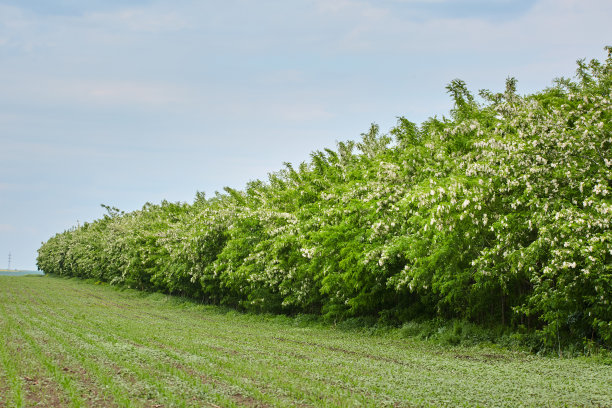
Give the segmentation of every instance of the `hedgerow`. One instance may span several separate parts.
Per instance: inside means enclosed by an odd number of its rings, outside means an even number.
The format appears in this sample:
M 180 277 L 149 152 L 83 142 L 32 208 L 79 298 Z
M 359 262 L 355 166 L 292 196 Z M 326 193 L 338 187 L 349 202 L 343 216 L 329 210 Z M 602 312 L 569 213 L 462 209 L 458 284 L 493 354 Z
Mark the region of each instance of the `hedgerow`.
M 432 118 L 418 126 L 404 118 L 386 135 L 374 124 L 358 141 L 339 142 L 336 148 L 313 152 L 309 161 L 295 167 L 288 163 L 265 181 L 251 181 L 242 191 L 229 188 L 209 199 L 199 192 L 193 203 L 147 203 L 141 210 L 125 213 L 109 207 L 105 217 L 53 236 L 38 249 L 38 268 L 48 273 L 97 279 L 146 290 L 158 290 L 254 311 L 321 314 L 334 319 L 362 316 L 380 316 L 400 322 L 420 317 L 440 317 L 539 329 L 546 335 L 588 339 L 612 346 L 612 189 L 611 118 L 612 50 L 609 46 L 606 62 L 579 60 L 576 79 L 556 79 L 552 87 L 531 95 L 517 95 L 515 79 L 507 79 L 505 92 L 480 91 L 478 101 L 461 80 L 454 80 L 446 87 L 455 104 L 448 118 Z

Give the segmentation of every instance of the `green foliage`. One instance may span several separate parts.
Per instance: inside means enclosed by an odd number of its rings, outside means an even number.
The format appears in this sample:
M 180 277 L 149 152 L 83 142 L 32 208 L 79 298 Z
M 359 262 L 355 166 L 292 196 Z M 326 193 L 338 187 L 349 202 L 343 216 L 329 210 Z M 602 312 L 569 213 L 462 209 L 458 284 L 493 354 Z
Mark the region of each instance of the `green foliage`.
M 127 213 L 105 206 L 109 214 L 92 223 L 60 233 L 41 246 L 37 265 L 45 272 L 107 281 L 140 289 L 174 293 L 212 303 L 261 312 L 322 314 L 331 322 L 352 318 L 382 318 L 399 322 L 418 317 L 433 317 L 540 330 L 542 342 L 553 345 L 570 338 L 612 346 L 612 161 L 611 110 L 612 57 L 604 61 L 578 62 L 577 80 L 557 79 L 552 87 L 533 95 L 521 96 L 516 93 L 516 79 L 508 78 L 504 92 L 480 91 L 481 103 L 472 95 L 463 81 L 455 80 L 446 88 L 455 102 L 449 118 L 433 118 L 418 126 L 402 117 L 387 136 L 375 124 L 356 142 L 340 142 L 336 148 L 313 152 L 310 161 L 270 174 L 267 181 L 253 181 L 242 191 L 229 188 L 209 200 L 199 192 L 193 204 L 167 203 L 146 205 L 139 211 Z

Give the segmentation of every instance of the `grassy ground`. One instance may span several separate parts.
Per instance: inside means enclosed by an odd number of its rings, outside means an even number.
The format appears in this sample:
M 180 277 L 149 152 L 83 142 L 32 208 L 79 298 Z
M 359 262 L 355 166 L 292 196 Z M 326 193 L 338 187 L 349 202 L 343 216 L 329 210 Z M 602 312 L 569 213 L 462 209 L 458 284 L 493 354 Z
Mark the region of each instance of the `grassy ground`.
M 139 407 L 198 406 L 222 407 L 243 406 L 393 406 L 404 407 L 437 406 L 535 406 L 612 407 L 612 366 L 586 358 L 558 359 L 487 348 L 444 347 L 421 341 L 390 336 L 372 336 L 326 327 L 299 324 L 299 320 L 244 315 L 181 301 L 162 295 L 117 290 L 107 286 L 50 277 L 0 277 L 0 406 L 93 407 L 133 406 Z

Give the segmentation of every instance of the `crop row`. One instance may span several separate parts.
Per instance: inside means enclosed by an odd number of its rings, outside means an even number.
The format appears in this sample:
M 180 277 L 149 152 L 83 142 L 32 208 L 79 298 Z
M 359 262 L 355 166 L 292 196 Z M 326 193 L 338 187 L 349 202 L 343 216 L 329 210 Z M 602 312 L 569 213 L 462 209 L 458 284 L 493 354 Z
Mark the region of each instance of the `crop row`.
M 521 353 L 471 348 L 441 348 L 427 343 L 390 336 L 371 336 L 336 330 L 331 327 L 296 327 L 293 323 L 273 318 L 243 315 L 191 303 L 180 303 L 161 295 L 142 296 L 135 292 L 118 292 L 107 287 L 54 278 L 0 278 L 0 318 L 3 343 L 0 349 L 0 406 L 29 406 L 40 404 L 47 406 L 212 406 L 477 406 L 606 406 L 612 404 L 612 395 L 607 385 L 612 379 L 612 368 L 587 359 L 568 360 L 543 358 Z

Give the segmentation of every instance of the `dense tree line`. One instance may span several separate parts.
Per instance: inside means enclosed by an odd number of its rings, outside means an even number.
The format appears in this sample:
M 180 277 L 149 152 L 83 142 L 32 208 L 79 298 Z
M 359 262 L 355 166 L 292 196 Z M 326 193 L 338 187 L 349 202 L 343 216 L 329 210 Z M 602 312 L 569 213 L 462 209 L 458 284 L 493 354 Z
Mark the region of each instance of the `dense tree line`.
M 125 214 L 111 207 L 103 218 L 55 235 L 39 248 L 38 268 L 48 273 L 91 278 L 146 290 L 157 290 L 250 310 L 289 313 L 315 313 L 338 319 L 353 316 L 376 316 L 395 321 L 437 316 L 528 327 L 612 344 L 612 139 L 611 108 L 612 60 L 610 47 L 606 61 L 579 61 L 576 79 L 557 79 L 552 87 L 532 95 L 518 96 L 515 79 L 507 79 L 505 92 L 480 91 L 478 100 L 459 79 L 451 82 L 447 88 L 455 103 L 448 118 L 432 118 L 418 126 L 402 117 L 386 136 L 374 124 L 358 141 L 339 142 L 337 148 L 314 152 L 309 161 L 296 166 L 288 164 L 265 181 L 252 181 L 241 191 L 230 189 L 209 199 L 199 193 L 193 203 L 146 204 L 141 210 Z

